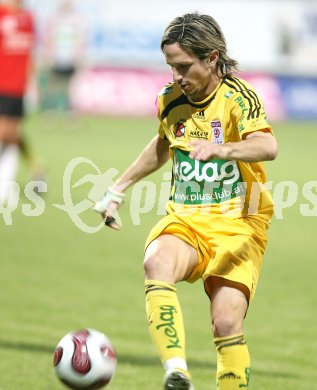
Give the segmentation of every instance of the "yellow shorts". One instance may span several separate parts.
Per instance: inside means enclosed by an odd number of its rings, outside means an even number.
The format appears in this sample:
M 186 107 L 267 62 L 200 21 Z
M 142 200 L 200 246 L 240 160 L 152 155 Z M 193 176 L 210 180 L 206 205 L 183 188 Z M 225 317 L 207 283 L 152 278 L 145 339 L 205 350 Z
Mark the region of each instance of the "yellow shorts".
M 179 214 L 170 214 L 161 219 L 151 231 L 146 241 L 145 248 L 154 240 L 159 236 L 165 234 L 170 234 L 178 237 L 196 249 L 198 254 L 199 263 L 187 280 L 189 282 L 194 282 L 201 277 L 204 282 L 209 276 L 215 276 L 226 279 L 230 281 L 241 283 L 247 287 L 249 291 L 251 301 L 254 295 L 261 267 L 262 259 L 265 249 L 267 241 L 267 230 L 269 223 L 265 218 L 258 216 L 252 216 L 236 218 L 227 217 L 221 214 L 208 215 L 194 214 L 183 216 Z

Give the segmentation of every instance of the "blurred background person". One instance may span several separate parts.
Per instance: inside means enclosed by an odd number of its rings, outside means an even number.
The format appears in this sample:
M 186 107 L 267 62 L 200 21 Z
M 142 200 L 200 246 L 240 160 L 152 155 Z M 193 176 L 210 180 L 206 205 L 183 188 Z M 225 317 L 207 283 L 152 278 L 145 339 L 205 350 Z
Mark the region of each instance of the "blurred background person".
M 48 27 L 43 37 L 42 48 L 43 46 L 44 71 L 41 76 L 41 103 L 42 109 L 53 109 L 62 111 L 66 111 L 70 109 L 68 95 L 69 83 L 72 77 L 83 61 L 85 45 L 85 30 L 83 18 L 77 11 L 71 0 L 62 0 L 59 4 L 55 14 L 48 22 Z
M 22 138 L 21 126 L 24 115 L 24 106 L 23 102 L 26 91 L 28 87 L 34 80 L 33 50 L 35 42 L 35 30 L 33 16 L 29 11 L 23 8 L 23 2 L 20 0 L 2 0 L 0 3 L 0 200 L 8 200 L 10 192 L 10 183 L 15 180 L 18 168 L 19 156 L 19 150 L 29 163 L 33 176 L 37 176 L 41 170 L 40 166 L 30 149 L 24 135 Z

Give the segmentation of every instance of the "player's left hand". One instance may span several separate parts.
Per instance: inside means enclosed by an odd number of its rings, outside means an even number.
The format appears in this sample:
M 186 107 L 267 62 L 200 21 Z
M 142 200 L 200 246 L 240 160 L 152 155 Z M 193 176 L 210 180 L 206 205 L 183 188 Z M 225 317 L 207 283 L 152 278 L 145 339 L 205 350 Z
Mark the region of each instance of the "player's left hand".
M 228 144 L 214 144 L 207 140 L 198 140 L 189 142 L 189 147 L 191 148 L 191 152 L 189 153 L 189 157 L 196 160 L 201 161 L 207 161 L 215 158 L 220 159 L 228 159 Z

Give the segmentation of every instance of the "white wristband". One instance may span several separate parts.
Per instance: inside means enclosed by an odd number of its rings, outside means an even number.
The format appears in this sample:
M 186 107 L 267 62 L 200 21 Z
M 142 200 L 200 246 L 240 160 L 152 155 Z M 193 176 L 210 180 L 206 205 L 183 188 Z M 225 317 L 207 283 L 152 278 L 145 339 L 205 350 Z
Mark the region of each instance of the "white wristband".
M 100 213 L 102 213 L 108 209 L 109 205 L 113 202 L 118 203 L 120 206 L 124 201 L 124 194 L 120 192 L 113 190 L 110 186 L 107 191 L 103 197 L 98 201 L 96 203 L 94 207 L 94 210 Z

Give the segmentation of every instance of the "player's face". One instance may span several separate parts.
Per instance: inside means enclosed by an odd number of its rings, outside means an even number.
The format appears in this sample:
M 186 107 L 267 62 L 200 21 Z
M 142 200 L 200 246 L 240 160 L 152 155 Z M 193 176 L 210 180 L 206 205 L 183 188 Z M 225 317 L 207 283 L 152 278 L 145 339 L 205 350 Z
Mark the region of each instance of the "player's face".
M 202 101 L 211 93 L 218 83 L 219 79 L 217 75 L 216 67 L 218 56 L 218 52 L 216 51 L 212 52 L 211 56 L 206 59 L 201 60 L 192 53 L 186 51 L 181 48 L 177 42 L 173 44 L 167 45 L 164 48 L 165 59 L 168 65 L 170 65 L 173 75 L 173 80 L 179 84 L 184 94 L 185 94 L 193 101 Z

